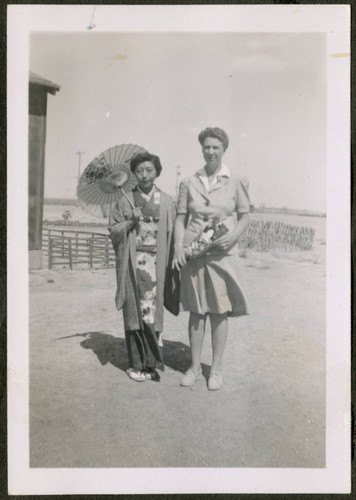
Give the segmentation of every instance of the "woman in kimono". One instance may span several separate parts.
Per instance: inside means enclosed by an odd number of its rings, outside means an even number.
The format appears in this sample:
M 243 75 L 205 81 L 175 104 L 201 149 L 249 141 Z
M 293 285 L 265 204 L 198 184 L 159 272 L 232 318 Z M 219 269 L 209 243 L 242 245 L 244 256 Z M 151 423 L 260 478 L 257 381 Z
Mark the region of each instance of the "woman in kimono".
M 167 194 L 158 189 L 154 182 L 163 168 L 158 157 L 148 153 L 140 153 L 131 160 L 130 166 L 138 181 L 136 188 L 128 194 L 129 201 L 123 196 L 111 214 L 109 229 L 116 255 L 117 289 L 115 300 L 117 309 L 122 309 L 129 362 L 128 376 L 134 381 L 160 380 L 156 368 L 164 370 L 162 351 L 162 339 L 165 281 L 167 268 L 171 267 L 172 252 L 170 251 L 176 210 L 173 199 Z M 177 314 L 173 304 L 168 296 L 168 309 Z
M 191 311 L 188 325 L 192 361 L 191 366 L 181 380 L 181 386 L 190 387 L 202 376 L 201 359 L 206 320 L 209 315 L 211 327 L 212 343 L 212 362 L 208 385 L 208 390 L 219 390 L 222 386 L 222 359 L 227 338 L 228 324 L 227 320 L 229 316 L 239 316 L 247 314 L 247 308 L 241 281 L 238 251 L 238 239 L 248 225 L 249 201 L 246 181 L 234 177 L 228 166 L 223 163 L 222 159 L 229 143 L 228 135 L 220 128 L 207 128 L 198 135 L 206 165 L 191 177 L 182 181 L 180 186 L 175 227 L 175 252 L 173 264 L 181 273 L 181 302 L 184 310 Z M 204 253 L 189 259 L 194 242 L 198 241 L 205 228 L 215 225 L 217 221 L 222 221 L 229 230 L 214 240 L 212 246 Z

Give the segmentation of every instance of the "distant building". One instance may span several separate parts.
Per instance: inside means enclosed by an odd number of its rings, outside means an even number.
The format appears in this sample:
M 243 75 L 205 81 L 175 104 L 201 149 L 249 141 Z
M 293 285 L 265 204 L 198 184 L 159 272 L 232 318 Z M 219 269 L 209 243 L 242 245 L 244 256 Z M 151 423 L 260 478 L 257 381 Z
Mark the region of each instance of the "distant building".
M 29 174 L 28 188 L 29 190 L 28 222 L 29 252 L 29 265 L 30 269 L 38 269 L 42 268 L 42 228 L 44 185 L 45 155 L 46 129 L 47 105 L 47 93 L 54 95 L 60 90 L 60 86 L 30 71 L 29 84 L 29 158 L 28 162 Z

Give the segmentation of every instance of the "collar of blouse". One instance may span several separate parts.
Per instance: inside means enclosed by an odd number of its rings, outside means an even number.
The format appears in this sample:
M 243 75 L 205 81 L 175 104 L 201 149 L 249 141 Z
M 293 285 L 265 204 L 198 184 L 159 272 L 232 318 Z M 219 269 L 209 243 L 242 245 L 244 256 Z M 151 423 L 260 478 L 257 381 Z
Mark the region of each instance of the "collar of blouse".
M 220 187 L 221 186 L 226 183 L 227 179 L 231 176 L 230 170 L 226 164 L 222 164 L 220 170 L 214 175 L 209 184 L 208 176 L 205 167 L 196 172 L 195 176 L 205 188 L 207 192 L 209 192 Z

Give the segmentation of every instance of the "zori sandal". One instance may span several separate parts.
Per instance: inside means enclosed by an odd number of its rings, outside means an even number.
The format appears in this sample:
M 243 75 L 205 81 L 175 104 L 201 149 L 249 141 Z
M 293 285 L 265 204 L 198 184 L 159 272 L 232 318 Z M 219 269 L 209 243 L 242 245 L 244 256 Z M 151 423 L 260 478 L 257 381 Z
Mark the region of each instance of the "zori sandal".
M 129 368 L 126 373 L 132 380 L 139 382 L 144 382 L 146 379 L 145 374 L 132 368 Z
M 158 372 L 153 368 L 147 368 L 142 371 L 142 374 L 145 376 L 146 380 L 151 380 L 157 382 L 161 381 L 160 380 L 160 376 Z

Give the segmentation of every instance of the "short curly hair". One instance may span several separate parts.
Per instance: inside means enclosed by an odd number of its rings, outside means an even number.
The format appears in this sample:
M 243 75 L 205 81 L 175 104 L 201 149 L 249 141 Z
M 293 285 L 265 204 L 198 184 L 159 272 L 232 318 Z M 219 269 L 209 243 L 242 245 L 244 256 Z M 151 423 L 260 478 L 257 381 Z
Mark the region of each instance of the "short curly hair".
M 217 127 L 209 127 L 200 132 L 200 133 L 198 137 L 199 142 L 203 147 L 205 139 L 209 137 L 215 138 L 221 141 L 222 145 L 223 145 L 224 151 L 228 148 L 229 142 L 229 138 L 225 131 L 224 130 Z
M 132 172 L 134 173 L 138 165 L 144 162 L 148 161 L 152 162 L 154 166 L 156 171 L 157 177 L 159 176 L 162 170 L 162 166 L 159 157 L 155 155 L 151 154 L 147 152 L 143 152 L 138 154 L 131 159 L 130 163 L 130 167 Z

